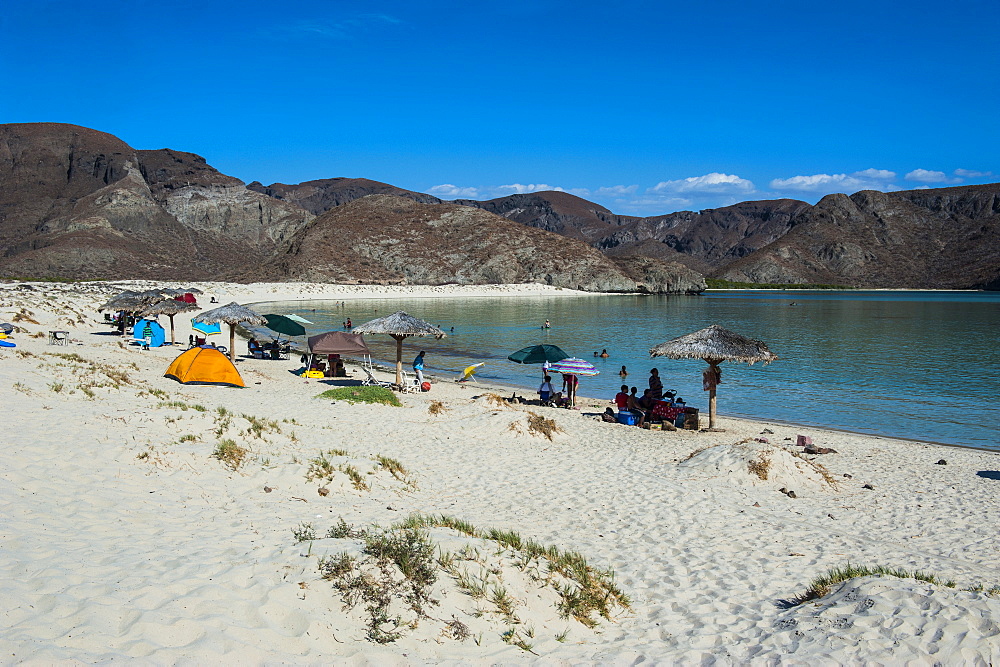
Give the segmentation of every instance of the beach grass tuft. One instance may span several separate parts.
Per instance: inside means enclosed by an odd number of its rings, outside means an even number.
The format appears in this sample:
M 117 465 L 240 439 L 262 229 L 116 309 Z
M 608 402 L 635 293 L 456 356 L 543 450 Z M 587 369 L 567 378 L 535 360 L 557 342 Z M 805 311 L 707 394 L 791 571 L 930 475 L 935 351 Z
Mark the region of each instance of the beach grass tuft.
M 534 412 L 528 411 L 528 432 L 534 434 L 546 437 L 550 441 L 552 441 L 554 434 L 563 432 L 556 423 L 554 419 L 544 417 Z
M 760 454 L 757 458 L 751 459 L 747 464 L 748 472 L 755 475 L 763 481 L 768 481 L 769 471 L 772 463 L 770 457 L 764 454 Z
M 409 471 L 396 459 L 384 456 L 380 454 L 376 456 L 374 460 L 385 470 L 389 472 L 398 480 L 405 481 Z
M 239 445 L 233 439 L 224 439 L 217 444 L 212 456 L 220 461 L 235 472 L 243 463 L 248 453 L 247 449 Z
M 432 400 L 429 405 L 428 410 L 429 414 L 437 416 L 449 411 L 442 401 L 436 400 Z
M 383 387 L 371 387 L 359 386 L 357 387 L 339 387 L 327 390 L 316 396 L 318 398 L 333 400 L 341 400 L 351 403 L 383 404 L 398 407 L 402 405 L 399 400 L 393 392 Z
M 868 566 L 853 565 L 849 562 L 845 565 L 832 568 L 812 581 L 805 592 L 797 596 L 793 600 L 794 604 L 800 604 L 820 598 L 830 593 L 833 587 L 838 584 L 856 578 L 870 576 L 888 576 L 906 579 L 913 579 L 950 588 L 955 588 L 955 582 L 950 580 L 941 580 L 935 575 L 914 570 L 910 571 L 900 568 L 894 568 L 882 565 Z

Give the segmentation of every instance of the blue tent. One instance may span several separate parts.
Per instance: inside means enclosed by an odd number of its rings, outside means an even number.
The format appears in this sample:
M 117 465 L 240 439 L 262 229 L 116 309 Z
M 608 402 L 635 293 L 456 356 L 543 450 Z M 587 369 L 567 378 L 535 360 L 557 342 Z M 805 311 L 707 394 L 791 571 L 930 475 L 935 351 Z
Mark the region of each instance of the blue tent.
M 151 338 L 150 347 L 159 347 L 165 344 L 165 333 L 164 329 L 156 320 L 143 319 L 136 322 L 133 328 L 133 336 L 134 340 L 142 342 L 147 335 L 146 331 Z

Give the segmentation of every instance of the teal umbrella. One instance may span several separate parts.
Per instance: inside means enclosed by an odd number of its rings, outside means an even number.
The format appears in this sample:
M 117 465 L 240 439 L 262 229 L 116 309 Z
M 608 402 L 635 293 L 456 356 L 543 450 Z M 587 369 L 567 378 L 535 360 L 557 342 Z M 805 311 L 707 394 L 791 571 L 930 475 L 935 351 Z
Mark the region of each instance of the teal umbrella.
M 508 356 L 509 360 L 517 363 L 526 364 L 539 364 L 546 361 L 553 362 L 561 361 L 571 356 L 555 345 L 544 344 L 540 345 L 530 346 L 517 351 Z
M 286 316 L 275 314 L 267 314 L 262 316 L 266 319 L 266 327 L 274 332 L 288 336 L 296 336 L 305 335 L 306 331 L 302 325 Z
M 207 336 L 219 334 L 221 333 L 221 327 L 219 323 L 208 324 L 196 321 L 192 319 L 192 329 Z

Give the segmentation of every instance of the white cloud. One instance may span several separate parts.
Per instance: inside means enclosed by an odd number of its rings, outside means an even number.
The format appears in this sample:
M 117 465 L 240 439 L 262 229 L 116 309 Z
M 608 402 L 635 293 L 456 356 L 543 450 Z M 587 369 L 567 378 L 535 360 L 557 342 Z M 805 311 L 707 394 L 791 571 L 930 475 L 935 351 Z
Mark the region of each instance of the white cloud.
M 924 183 L 942 183 L 953 184 L 962 182 L 962 178 L 949 178 L 943 171 L 934 171 L 922 169 L 915 169 L 904 176 L 904 180 L 914 181 Z
M 651 188 L 646 192 L 659 193 L 680 193 L 735 194 L 739 193 L 748 194 L 756 191 L 754 184 L 750 181 L 739 176 L 714 172 L 701 176 L 661 182 Z
M 954 174 L 959 177 L 970 178 L 988 178 L 994 176 L 993 172 L 987 171 L 960 169 L 954 169 Z
M 451 184 L 442 184 L 431 187 L 426 193 L 439 197 L 470 198 L 475 198 L 479 196 L 479 189 L 474 187 L 461 187 Z
M 516 184 L 501 185 L 495 189 L 508 194 L 523 194 L 544 191 L 555 191 L 564 192 L 565 190 L 561 187 L 544 184 L 524 184 L 514 183 Z
M 598 196 L 621 196 L 632 195 L 636 193 L 639 186 L 635 185 L 626 186 L 622 185 L 618 185 L 614 186 L 605 186 L 599 188 L 593 193 Z
M 896 178 L 896 173 L 891 171 L 872 168 L 850 174 L 825 174 L 801 175 L 783 179 L 773 179 L 769 184 L 772 189 L 783 191 L 810 192 L 827 193 L 836 191 L 853 192 L 868 189 L 890 191 L 899 189 L 890 182 Z

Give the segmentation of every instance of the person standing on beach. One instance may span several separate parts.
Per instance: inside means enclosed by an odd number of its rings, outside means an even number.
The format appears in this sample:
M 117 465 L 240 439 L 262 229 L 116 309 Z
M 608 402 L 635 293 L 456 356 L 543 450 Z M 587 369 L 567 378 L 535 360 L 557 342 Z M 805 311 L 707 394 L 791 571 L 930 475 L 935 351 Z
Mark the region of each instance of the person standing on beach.
M 656 400 L 662 400 L 663 394 L 663 384 L 659 377 L 657 367 L 650 370 L 649 387 L 651 391 L 652 398 Z
M 425 352 L 422 350 L 412 362 L 412 367 L 417 379 L 417 384 L 422 385 L 424 380 L 423 379 L 422 371 L 424 367 L 424 360 Z

